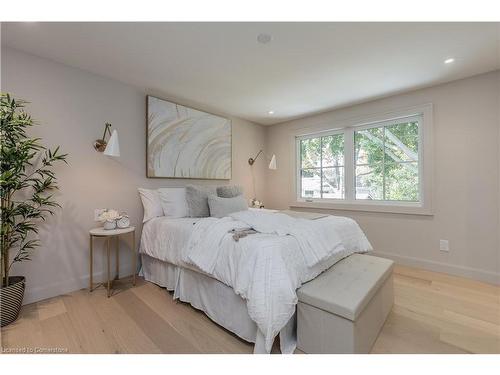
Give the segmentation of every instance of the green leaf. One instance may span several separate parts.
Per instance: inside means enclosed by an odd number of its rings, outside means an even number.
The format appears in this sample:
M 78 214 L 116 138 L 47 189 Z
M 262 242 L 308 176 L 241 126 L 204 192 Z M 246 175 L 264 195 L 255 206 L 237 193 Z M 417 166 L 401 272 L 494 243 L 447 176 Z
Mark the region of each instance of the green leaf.
M 8 93 L 0 93 L 0 134 L 1 138 L 0 157 L 0 196 L 2 205 L 1 216 L 1 258 L 9 258 L 16 262 L 32 259 L 29 254 L 40 245 L 39 239 L 31 238 L 38 233 L 39 223 L 55 213 L 55 209 L 60 207 L 52 195 L 47 193 L 58 188 L 54 166 L 59 162 L 67 163 L 67 154 L 62 154 L 58 145 L 54 149 L 46 148 L 41 142 L 41 137 L 29 137 L 27 130 L 37 124 L 24 109 L 28 102 L 11 97 Z M 3 266 L 3 276 L 10 267 Z M 9 257 L 10 250 L 16 253 L 13 257 Z M 24 198 L 17 200 L 13 199 L 18 196 Z

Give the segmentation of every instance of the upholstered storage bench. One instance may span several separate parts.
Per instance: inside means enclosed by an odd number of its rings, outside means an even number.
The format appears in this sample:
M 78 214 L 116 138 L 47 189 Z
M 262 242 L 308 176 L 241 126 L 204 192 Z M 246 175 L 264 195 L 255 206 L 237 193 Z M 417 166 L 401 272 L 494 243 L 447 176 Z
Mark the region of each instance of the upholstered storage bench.
M 354 254 L 337 263 L 315 279 L 305 284 L 298 290 L 297 321 L 297 347 L 307 353 L 369 353 L 391 309 L 393 302 L 393 283 L 392 276 L 393 262 L 387 259 L 361 254 Z

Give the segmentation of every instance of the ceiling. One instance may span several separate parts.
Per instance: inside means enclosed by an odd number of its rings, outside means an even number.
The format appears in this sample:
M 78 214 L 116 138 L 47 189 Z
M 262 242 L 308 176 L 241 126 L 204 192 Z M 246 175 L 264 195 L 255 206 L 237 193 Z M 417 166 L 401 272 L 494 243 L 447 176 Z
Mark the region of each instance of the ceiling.
M 495 23 L 40 23 L 3 23 L 2 42 L 11 47 L 99 74 L 154 92 L 162 92 L 169 97 L 196 104 L 205 109 L 224 113 L 268 125 L 409 90 L 500 69 L 499 48 L 499 24 Z M 266 44 L 258 43 L 257 36 L 262 33 L 270 34 L 272 40 Z M 445 65 L 444 60 L 452 56 L 456 61 Z

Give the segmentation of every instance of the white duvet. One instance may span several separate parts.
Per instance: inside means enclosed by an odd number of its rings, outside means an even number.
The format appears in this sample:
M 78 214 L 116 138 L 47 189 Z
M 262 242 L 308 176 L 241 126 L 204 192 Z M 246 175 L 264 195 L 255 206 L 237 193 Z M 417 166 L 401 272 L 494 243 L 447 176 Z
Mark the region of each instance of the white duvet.
M 149 220 L 143 227 L 141 237 L 140 252 L 153 258 L 179 266 L 183 266 L 182 261 L 182 253 L 184 252 L 190 237 L 193 231 L 194 224 L 201 219 L 195 218 L 176 218 L 159 217 Z
M 242 211 L 221 219 L 205 218 L 198 221 L 194 225 L 182 258 L 183 262 L 193 265 L 222 282 L 232 287 L 236 293 L 246 300 L 250 317 L 256 322 L 265 340 L 265 349 L 269 353 L 275 337 L 294 314 L 297 301 L 296 289 L 322 272 L 341 259 L 355 252 L 365 252 L 372 249 L 364 234 L 355 221 L 344 217 L 329 216 L 315 220 L 293 218 L 285 214 L 253 211 Z M 228 231 L 243 228 L 253 228 L 259 232 L 235 241 Z

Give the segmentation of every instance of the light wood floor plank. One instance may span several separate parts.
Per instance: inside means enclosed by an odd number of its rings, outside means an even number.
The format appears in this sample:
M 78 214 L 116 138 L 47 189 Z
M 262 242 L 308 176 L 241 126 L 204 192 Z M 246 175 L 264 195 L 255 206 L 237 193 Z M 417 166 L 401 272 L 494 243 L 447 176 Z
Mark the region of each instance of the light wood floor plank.
M 394 269 L 394 274 L 409 276 L 423 280 L 442 282 L 446 284 L 465 288 L 497 296 L 500 292 L 498 286 L 493 285 L 474 280 L 456 276 L 442 273 L 434 272 L 418 268 L 410 267 L 408 266 L 396 265 Z
M 64 304 L 61 299 L 56 297 L 57 298 L 53 298 L 43 301 L 39 302 L 37 305 L 39 320 L 44 320 L 67 312 Z
M 182 354 L 189 353 L 199 353 L 198 349 L 190 343 L 188 339 L 179 334 L 170 324 L 164 320 L 148 306 L 144 303 L 132 292 L 118 294 L 114 297 L 119 304 L 127 311 L 127 313 L 159 349 L 164 353 Z
M 37 303 L 33 303 L 22 308 L 21 314 L 18 320 L 6 327 L 2 327 L 2 344 L 3 348 L 34 348 L 42 345 L 42 337 Z
M 111 298 L 107 299 L 104 288 L 91 293 L 83 290 L 25 306 L 18 321 L 2 329 L 2 348 L 65 348 L 72 353 L 252 353 L 253 345 L 242 340 L 213 322 L 203 313 L 184 303 L 174 301 L 171 294 L 155 285 L 139 279 L 137 287 L 133 288 L 128 284 L 119 285 L 119 289 Z M 397 265 L 394 272 L 395 304 L 372 350 L 376 353 L 500 353 L 500 287 L 458 277 Z M 273 352 L 278 352 L 279 344 L 273 346 Z
M 91 301 L 92 297 L 92 293 L 88 293 L 85 289 L 70 294 L 62 296 L 69 317 L 73 327 L 73 333 L 80 344 L 83 353 L 116 353 L 118 345 L 97 313 Z
M 400 314 L 393 311 L 389 316 L 379 336 L 372 349 L 372 353 L 385 354 L 389 353 L 398 354 L 432 354 L 436 353 L 445 354 L 462 354 L 467 352 L 451 344 L 445 343 L 440 340 L 440 330 L 434 326 L 408 317 Z
M 120 353 L 149 353 L 154 354 L 161 353 L 161 349 L 153 342 L 128 314 L 126 308 L 117 302 L 116 298 L 106 298 L 104 290 L 100 296 L 98 292 L 93 296 L 92 301 L 95 306 L 96 311 L 108 331 L 113 337 L 118 346 L 115 350 Z M 129 290 L 124 293 L 131 293 Z
M 250 353 L 254 350 L 252 345 L 241 340 L 234 335 L 229 334 L 211 321 L 205 314 L 193 308 L 187 304 L 179 302 L 173 300 L 170 293 L 152 284 L 148 284 L 133 289 L 133 293 L 174 328 L 180 334 L 187 339 L 202 352 L 207 353 Z
M 63 350 L 63 353 L 77 353 L 82 352 L 83 349 L 77 337 L 74 333 L 74 328 L 68 313 L 62 313 L 40 321 L 42 342 L 41 349 L 41 353 L 51 353 L 47 350 L 58 349 Z

